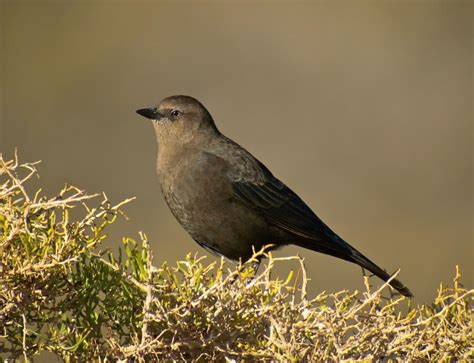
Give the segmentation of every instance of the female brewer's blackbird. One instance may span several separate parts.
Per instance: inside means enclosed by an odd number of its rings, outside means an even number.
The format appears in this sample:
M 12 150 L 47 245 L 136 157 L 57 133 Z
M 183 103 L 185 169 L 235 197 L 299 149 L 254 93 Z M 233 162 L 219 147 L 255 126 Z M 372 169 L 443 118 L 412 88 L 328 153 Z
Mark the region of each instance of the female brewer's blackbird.
M 286 245 L 293 244 L 355 263 L 370 271 L 386 282 L 391 276 L 367 258 L 332 231 L 295 193 L 279 180 L 259 161 L 242 147 L 219 132 L 209 112 L 200 102 L 190 96 L 172 96 L 165 99 L 156 107 L 137 110 L 137 113 L 152 120 L 159 147 L 157 165 L 158 178 L 166 201 L 174 216 L 198 244 L 213 252 L 234 260 L 251 258 L 254 249 L 259 250 L 263 245 L 273 244 L 276 248 Z M 405 296 L 413 296 L 408 288 L 395 278 L 389 284 Z

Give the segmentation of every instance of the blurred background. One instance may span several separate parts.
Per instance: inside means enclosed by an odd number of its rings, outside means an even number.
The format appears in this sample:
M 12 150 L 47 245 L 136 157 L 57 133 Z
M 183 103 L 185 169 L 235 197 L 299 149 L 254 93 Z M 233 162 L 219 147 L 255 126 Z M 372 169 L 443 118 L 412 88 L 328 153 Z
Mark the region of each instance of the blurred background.
M 461 267 L 464 285 L 473 288 L 473 51 L 473 1 L 339 1 L 335 2 L 131 1 L 2 1 L 1 6 L 1 95 L 0 152 L 8 159 L 17 147 L 21 161 L 43 160 L 39 168 L 41 176 L 30 188 L 41 186 L 45 194 L 54 195 L 67 181 L 92 193 L 104 191 L 114 203 L 135 195 L 138 199 L 125 208 L 130 221 L 121 220 L 111 228 L 109 246 L 116 251 L 122 236 L 138 238 L 138 231 L 146 232 L 152 244 L 156 264 L 183 259 L 188 252 L 207 254 L 183 231 L 166 207 L 155 176 L 156 143 L 151 124 L 134 111 L 151 105 L 172 94 L 194 95 L 208 107 L 221 131 L 247 148 L 308 203 L 336 232 L 389 272 L 401 268 L 400 279 L 415 293 L 417 303 L 432 299 L 440 282 L 450 284 L 457 264 Z M 311 292 L 364 288 L 359 266 L 299 248 L 286 247 L 276 254 L 305 256 Z M 284 277 L 293 266 L 282 266 L 278 273 Z

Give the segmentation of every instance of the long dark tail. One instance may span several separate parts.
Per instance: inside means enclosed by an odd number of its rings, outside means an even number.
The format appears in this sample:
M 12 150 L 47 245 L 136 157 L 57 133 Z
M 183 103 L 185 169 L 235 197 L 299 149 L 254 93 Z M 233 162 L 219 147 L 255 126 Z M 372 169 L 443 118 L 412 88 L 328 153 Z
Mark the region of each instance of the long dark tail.
M 356 250 L 354 249 L 351 256 L 354 261 L 351 261 L 368 270 L 377 276 L 384 281 L 388 281 L 392 276 L 389 274 Z M 391 286 L 403 295 L 407 297 L 413 297 L 413 295 L 409 289 L 400 281 L 396 279 L 392 279 L 390 282 L 390 286 Z
M 336 236 L 337 240 L 332 243 L 326 243 L 322 244 L 317 241 L 306 239 L 298 241 L 296 244 L 302 247 L 333 256 L 357 264 L 363 268 L 368 270 L 381 279 L 386 282 L 391 278 L 391 275 L 371 261 L 361 253 L 341 239 Z M 389 284 L 401 294 L 407 297 L 414 297 L 411 292 L 403 283 L 396 279 L 392 279 Z

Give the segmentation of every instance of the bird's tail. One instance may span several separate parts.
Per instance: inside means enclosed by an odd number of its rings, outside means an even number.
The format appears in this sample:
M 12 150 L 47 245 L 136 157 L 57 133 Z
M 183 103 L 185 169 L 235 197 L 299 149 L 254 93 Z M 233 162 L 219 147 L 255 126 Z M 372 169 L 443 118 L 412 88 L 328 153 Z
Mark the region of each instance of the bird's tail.
M 361 253 L 341 239 L 337 236 L 333 236 L 338 240 L 333 243 L 323 244 L 315 243 L 315 241 L 306 239 L 298 241 L 296 244 L 302 247 L 343 259 L 350 262 L 357 264 L 363 268 L 368 270 L 381 279 L 386 282 L 392 277 L 391 275 L 371 261 Z M 401 294 L 407 297 L 414 297 L 411 292 L 403 283 L 396 279 L 392 279 L 389 284 Z
M 359 252 L 353 248 L 352 256 L 353 262 L 364 268 L 368 270 L 377 276 L 384 281 L 388 281 L 391 277 L 391 275 L 371 261 L 366 257 Z M 403 283 L 396 279 L 392 279 L 389 284 L 401 294 L 407 297 L 413 297 L 413 294 L 411 292 Z

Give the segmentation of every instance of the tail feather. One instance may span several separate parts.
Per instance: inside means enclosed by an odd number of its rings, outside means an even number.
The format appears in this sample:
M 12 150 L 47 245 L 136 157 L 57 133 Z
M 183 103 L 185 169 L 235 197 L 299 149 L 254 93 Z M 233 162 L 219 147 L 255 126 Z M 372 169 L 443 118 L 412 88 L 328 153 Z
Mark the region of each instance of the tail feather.
M 352 256 L 353 262 L 368 270 L 377 276 L 384 281 L 387 282 L 392 276 L 378 266 L 356 250 L 353 250 Z M 401 294 L 407 297 L 413 297 L 413 295 L 409 289 L 400 281 L 396 279 L 392 279 L 389 284 Z
M 368 270 L 381 279 L 386 282 L 392 277 L 391 275 L 371 261 L 361 253 L 337 236 L 335 236 L 336 239 L 329 249 L 328 244 L 319 244 L 318 241 L 306 239 L 298 241 L 296 244 L 302 247 L 326 254 L 357 264 L 363 268 Z M 389 284 L 401 294 L 407 297 L 414 297 L 411 292 L 403 283 L 396 279 L 392 279 Z

